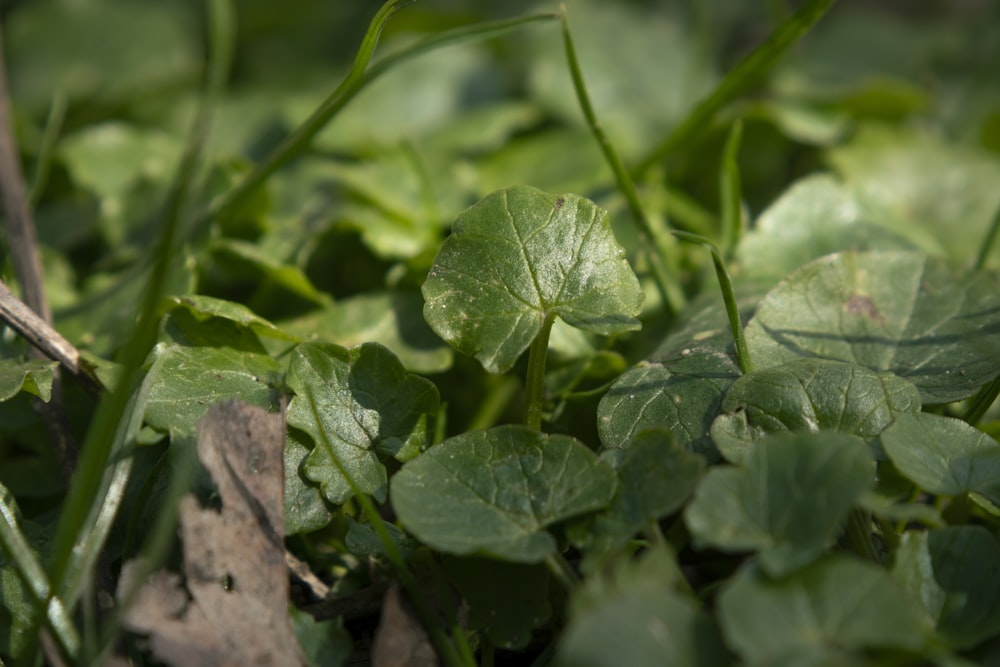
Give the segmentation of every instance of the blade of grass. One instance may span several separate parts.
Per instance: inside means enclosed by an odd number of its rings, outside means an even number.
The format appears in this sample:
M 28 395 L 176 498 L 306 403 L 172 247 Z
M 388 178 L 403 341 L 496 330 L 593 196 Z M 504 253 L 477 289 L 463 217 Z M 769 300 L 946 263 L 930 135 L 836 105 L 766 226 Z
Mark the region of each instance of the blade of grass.
M 720 189 L 722 204 L 720 250 L 725 257 L 731 257 L 742 231 L 742 199 L 741 178 L 738 160 L 738 156 L 742 133 L 742 121 L 736 120 L 731 129 L 723 153 L 722 166 L 720 170 Z
M 652 226 L 639 199 L 634 183 L 620 158 L 603 131 L 590 100 L 576 54 L 570 28 L 565 4 L 561 4 L 560 15 L 565 51 L 577 99 L 589 127 L 615 176 L 618 187 L 624 196 L 633 219 L 643 240 L 643 247 L 647 249 L 646 255 L 650 263 L 655 281 L 665 305 L 672 312 L 676 313 L 682 308 L 685 298 L 678 280 L 675 276 L 671 276 L 664 261 L 658 236 Z
M 16 513 L 5 488 L 0 487 L 0 545 L 10 559 L 34 602 L 36 618 L 40 610 L 44 610 L 44 622 L 63 657 L 74 661 L 80 649 L 80 638 L 69 614 L 61 599 L 51 594 L 51 587 L 44 569 L 32 550 L 17 524 Z
M 232 9 L 227 0 L 215 0 L 210 5 L 211 47 L 204 97 L 195 119 L 186 149 L 164 207 L 162 231 L 154 252 L 152 270 L 144 292 L 138 321 L 133 334 L 126 342 L 119 357 L 122 368 L 122 378 L 115 391 L 107 393 L 99 403 L 82 449 L 79 466 L 68 491 L 56 531 L 49 571 L 53 591 L 60 595 L 67 593 L 77 594 L 104 542 L 101 538 L 114 515 L 101 510 L 107 499 L 104 493 L 120 488 L 127 480 L 127 469 L 116 465 L 108 471 L 107 466 L 121 427 L 126 434 L 130 427 L 122 422 L 132 399 L 132 388 L 137 386 L 142 364 L 156 341 L 159 309 L 170 268 L 170 262 L 179 238 L 186 204 L 201 162 L 213 102 L 224 84 L 232 57 L 233 31 Z M 133 419 L 141 420 L 141 414 L 132 414 Z M 95 539 L 89 539 L 96 528 Z
M 808 0 L 796 12 L 781 23 L 766 40 L 726 74 L 713 91 L 699 103 L 677 127 L 632 169 L 633 176 L 638 176 L 676 151 L 703 131 L 711 122 L 717 112 L 741 95 L 754 85 L 774 66 L 787 50 L 811 29 L 829 9 L 835 0 Z
M 394 569 L 399 580 L 408 594 L 420 621 L 443 662 L 450 667 L 475 667 L 475 660 L 464 634 L 455 623 L 457 647 L 449 640 L 437 616 L 430 608 L 423 596 L 413 574 L 389 533 L 381 516 L 369 497 L 362 491 L 350 473 L 341 461 L 336 450 L 329 441 L 325 431 L 321 429 L 320 434 L 338 472 L 349 484 L 356 500 L 378 536 L 386 555 Z M 317 423 L 321 423 L 320 411 L 310 387 L 307 386 L 302 398 L 306 400 Z
M 725 262 L 719 249 L 707 238 L 687 232 L 673 230 L 672 235 L 681 240 L 703 246 L 711 253 L 716 274 L 722 293 L 735 345 L 735 350 L 738 363 L 743 374 L 751 372 L 753 368 L 749 351 L 743 331 L 742 322 L 737 303 L 731 277 L 726 267 Z
M 1000 231 L 1000 206 L 998 206 L 988 231 L 982 243 L 976 260 L 974 266 L 974 270 L 979 270 L 984 267 L 988 256 Z
M 386 56 L 369 68 L 381 31 L 394 13 L 415 0 L 391 0 L 385 3 L 373 19 L 359 49 L 352 67 L 346 78 L 310 116 L 270 155 L 252 170 L 235 188 L 213 203 L 200 218 L 201 222 L 213 219 L 225 218 L 236 210 L 277 170 L 306 149 L 314 138 L 364 87 L 395 66 L 420 54 L 446 46 L 495 37 L 527 24 L 557 18 L 554 14 L 535 14 L 512 19 L 489 22 L 444 31 L 427 37 L 406 48 Z

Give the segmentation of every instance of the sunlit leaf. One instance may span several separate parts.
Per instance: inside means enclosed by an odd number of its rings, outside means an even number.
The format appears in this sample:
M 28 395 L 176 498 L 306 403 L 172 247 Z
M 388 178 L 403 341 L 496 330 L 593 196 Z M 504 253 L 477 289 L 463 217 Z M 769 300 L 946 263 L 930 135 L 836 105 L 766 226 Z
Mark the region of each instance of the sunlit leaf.
M 53 370 L 58 366 L 57 362 L 37 359 L 33 360 L 21 361 L 14 359 L 0 359 L 0 402 L 8 400 L 22 391 L 29 392 L 47 402 L 51 396 Z
M 287 424 L 308 434 L 313 441 L 313 449 L 302 464 L 302 474 L 311 481 L 319 484 L 325 497 L 332 503 L 341 504 L 354 493 L 344 474 L 350 475 L 362 492 L 373 495 L 381 501 L 386 497 L 387 473 L 378 455 L 408 461 L 429 444 L 439 401 L 437 389 L 427 380 L 407 373 L 397 358 L 385 347 L 372 342 L 349 350 L 332 344 L 310 343 L 298 346 L 292 356 L 287 382 L 296 395 L 288 405 Z
M 615 473 L 579 441 L 564 435 L 545 435 L 522 426 L 509 425 L 465 434 L 448 439 L 407 464 L 392 478 L 391 501 L 402 524 L 424 543 L 446 553 L 490 555 L 507 561 L 527 563 L 540 562 L 555 552 L 556 540 L 544 529 L 553 524 L 573 516 L 605 507 L 612 499 L 616 486 Z
M 590 201 L 572 194 L 552 195 L 524 185 L 489 195 L 459 216 L 452 233 L 439 251 L 423 288 L 426 320 L 439 335 L 462 352 L 475 355 L 489 372 L 503 372 L 509 369 L 541 330 L 546 318 L 558 316 L 571 325 L 600 334 L 614 334 L 636 329 L 643 296 L 637 279 L 610 230 L 607 214 Z
M 961 273 L 939 260 L 908 252 L 844 252 L 821 258 L 797 270 L 764 298 L 745 332 L 757 368 L 776 365 L 802 357 L 815 357 L 853 362 L 877 371 L 890 371 L 917 385 L 924 403 L 946 403 L 970 396 L 1000 373 L 1000 296 L 995 275 L 981 272 Z

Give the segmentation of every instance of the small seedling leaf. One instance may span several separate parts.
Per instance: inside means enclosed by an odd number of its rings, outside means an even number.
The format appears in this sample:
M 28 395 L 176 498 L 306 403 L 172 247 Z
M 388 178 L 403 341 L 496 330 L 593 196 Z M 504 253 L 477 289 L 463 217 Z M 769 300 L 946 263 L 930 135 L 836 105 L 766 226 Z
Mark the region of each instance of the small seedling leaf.
M 870 442 L 875 440 L 899 413 L 918 411 L 920 407 L 919 392 L 912 384 L 890 373 L 878 373 L 867 368 L 844 362 L 805 358 L 774 367 L 754 371 L 738 379 L 729 389 L 722 404 L 723 413 L 712 423 L 712 436 L 721 453 L 732 463 L 742 463 L 748 455 L 753 442 L 768 433 L 784 431 L 810 432 L 835 431 L 855 435 Z
M 776 365 L 801 357 L 815 357 L 853 362 L 878 371 L 890 371 L 912 382 L 920 391 L 924 403 L 947 403 L 970 396 L 1000 373 L 1000 293 L 996 289 L 997 277 L 986 272 L 958 273 L 942 261 L 911 252 L 843 252 L 818 259 L 795 272 L 765 296 L 747 329 L 748 342 L 757 368 Z
M 349 349 L 327 343 L 310 343 L 297 346 L 290 363 L 288 385 L 296 394 L 288 406 L 288 424 L 312 437 L 314 447 L 302 465 L 302 475 L 319 484 L 329 502 L 341 504 L 353 495 L 350 484 L 339 469 L 341 465 L 363 492 L 385 501 L 387 476 L 379 455 L 407 462 L 430 443 L 434 418 L 438 411 L 439 399 L 436 387 L 427 380 L 407 373 L 397 358 L 385 347 L 372 343 Z
M 58 366 L 58 362 L 37 359 L 33 360 L 21 361 L 14 359 L 0 359 L 0 402 L 7 401 L 23 391 L 30 393 L 48 402 L 51 396 L 53 370 Z
M 995 504 L 1000 503 L 1000 444 L 990 436 L 960 420 L 926 413 L 902 415 L 882 434 L 883 447 L 900 472 L 926 491 L 937 494 L 955 496 L 975 491 L 985 496 Z
M 718 597 L 719 618 L 726 641 L 750 664 L 860 664 L 861 656 L 852 652 L 873 648 L 892 648 L 916 650 L 923 645 L 927 627 L 926 617 L 903 588 L 883 568 L 841 556 L 828 556 L 785 578 L 772 580 L 761 567 L 752 564 L 735 576 Z
M 772 576 L 784 575 L 816 558 L 833 539 L 851 507 L 873 484 L 874 466 L 863 440 L 849 435 L 827 432 L 823 433 L 780 433 L 770 435 L 756 442 L 747 457 L 745 467 L 716 466 L 703 478 L 685 512 L 684 518 L 696 544 L 728 551 L 759 550 L 761 567 Z
M 547 318 L 558 316 L 574 327 L 605 335 L 637 330 L 643 295 L 637 279 L 611 231 L 606 212 L 587 199 L 571 194 L 548 194 L 531 187 L 521 186 L 493 193 L 462 213 L 439 252 L 423 286 L 425 319 L 438 334 L 458 350 L 475 356 L 489 372 L 507 372 L 540 332 Z
M 970 648 L 1000 631 L 1000 578 L 997 571 L 1000 560 L 1000 546 L 990 532 L 980 526 L 955 526 L 926 532 L 904 533 L 892 573 L 920 598 L 935 623 L 938 634 L 954 649 Z
M 443 552 L 459 555 L 483 554 L 514 562 L 532 563 L 541 561 L 555 552 L 556 542 L 544 528 L 570 517 L 608 506 L 616 490 L 615 473 L 579 441 L 564 435 L 546 435 L 522 426 L 512 425 L 457 436 L 437 445 L 406 465 L 392 478 L 391 501 L 403 526 L 424 543 Z

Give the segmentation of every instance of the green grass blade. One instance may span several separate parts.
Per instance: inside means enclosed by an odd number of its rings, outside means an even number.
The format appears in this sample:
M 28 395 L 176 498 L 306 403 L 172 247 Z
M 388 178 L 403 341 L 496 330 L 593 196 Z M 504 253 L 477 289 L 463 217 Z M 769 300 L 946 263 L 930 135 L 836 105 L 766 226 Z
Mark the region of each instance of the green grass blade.
M 395 66 L 420 54 L 446 46 L 495 37 L 527 24 L 555 18 L 555 14 L 536 14 L 505 20 L 489 22 L 448 30 L 425 38 L 408 47 L 387 56 L 368 68 L 381 32 L 393 13 L 416 0 L 391 0 L 385 3 L 373 19 L 356 56 L 353 66 L 345 79 L 330 95 L 274 152 L 258 165 L 231 191 L 211 205 L 201 219 L 223 218 L 237 209 L 277 170 L 308 148 L 313 138 L 367 85 Z
M 722 204 L 720 250 L 725 257 L 730 257 L 738 242 L 742 229 L 742 197 L 741 178 L 738 160 L 739 149 L 742 136 L 742 121 L 736 121 L 732 127 L 723 152 L 722 167 L 720 171 L 720 189 Z
M 695 106 L 689 115 L 661 142 L 650 151 L 632 170 L 633 175 L 639 175 L 663 160 L 696 136 L 708 126 L 718 111 L 741 95 L 754 85 L 774 66 L 787 50 L 812 28 L 833 4 L 834 0 L 808 0 L 798 11 L 781 23 L 767 39 L 736 66 L 728 72 L 712 92 Z
M 623 163 L 602 129 L 590 100 L 579 64 L 569 26 L 565 5 L 563 3 L 560 14 L 564 44 L 571 76 L 578 101 L 587 123 L 614 175 L 618 186 L 625 198 L 634 221 L 644 242 L 643 246 L 648 249 L 647 256 L 653 271 L 654 278 L 665 304 L 673 312 L 678 312 L 684 304 L 684 294 L 676 277 L 670 275 L 659 248 L 658 237 L 650 222 L 640 201 L 633 181 Z
M 1000 231 L 1000 206 L 998 206 L 986 236 L 982 243 L 974 265 L 975 270 L 981 270 L 985 265 L 988 256 Z
M 65 658 L 75 659 L 80 649 L 80 638 L 62 600 L 52 594 L 48 578 L 43 567 L 31 549 L 27 541 L 17 524 L 16 514 L 6 489 L 0 486 L 0 546 L 10 559 L 23 583 L 31 596 L 37 610 L 44 610 L 45 623 L 57 645 L 60 652 Z

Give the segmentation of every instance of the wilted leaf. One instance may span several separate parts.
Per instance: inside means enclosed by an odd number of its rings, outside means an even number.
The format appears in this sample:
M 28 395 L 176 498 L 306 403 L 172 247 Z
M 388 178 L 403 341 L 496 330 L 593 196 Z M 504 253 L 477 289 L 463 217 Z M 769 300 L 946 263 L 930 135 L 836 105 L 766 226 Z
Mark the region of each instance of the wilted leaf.
M 953 648 L 970 648 L 1000 631 L 1000 546 L 990 532 L 979 526 L 956 526 L 920 533 L 910 531 L 904 534 L 896 556 L 893 573 L 920 598 L 935 623 L 938 634 Z
M 975 491 L 982 494 L 995 503 L 1000 503 L 1000 444 L 990 436 L 960 420 L 927 413 L 919 413 L 914 415 L 902 415 L 883 433 L 882 440 L 886 452 L 899 471 L 924 490 L 932 493 L 953 496 Z
M 199 425 L 198 456 L 215 480 L 222 503 L 221 512 L 201 508 L 194 496 L 186 496 L 181 502 L 180 521 L 184 555 L 184 587 L 177 576 L 161 570 L 146 583 L 126 617 L 126 626 L 132 631 L 150 635 L 150 646 L 157 659 L 176 666 L 271 664 L 305 664 L 288 616 L 289 582 L 285 561 L 282 498 L 284 484 L 282 461 L 284 426 L 282 417 L 245 404 L 230 402 L 214 406 Z
M 917 411 L 920 407 L 919 393 L 912 384 L 890 373 L 877 373 L 864 367 L 843 362 L 804 358 L 778 366 L 753 371 L 736 380 L 727 392 L 722 405 L 723 414 L 714 420 L 711 433 L 719 450 L 730 462 L 742 463 L 749 454 L 753 442 L 768 433 L 787 431 L 805 432 L 834 431 L 854 435 L 869 441 L 876 439 L 898 414 Z
M 300 345 L 293 354 L 287 380 L 288 385 L 296 394 L 288 406 L 288 424 L 308 434 L 313 440 L 313 449 L 302 464 L 302 473 L 309 480 L 319 483 L 326 498 L 337 505 L 354 495 L 350 485 L 340 470 L 342 466 L 363 492 L 373 495 L 381 501 L 385 499 L 387 479 L 386 471 L 378 456 L 389 456 L 403 462 L 411 459 L 429 444 L 439 401 L 437 388 L 428 380 L 407 373 L 397 358 L 385 347 L 372 343 L 348 350 L 332 344 L 311 343 Z
M 1000 296 L 995 275 L 982 272 L 961 274 L 941 261 L 908 252 L 844 252 L 818 259 L 793 273 L 764 298 L 745 331 L 756 367 L 774 366 L 801 357 L 814 357 L 852 362 L 879 371 L 891 371 L 916 385 L 925 403 L 945 403 L 968 397 L 1000 373 Z
M 879 648 L 896 648 L 917 651 L 923 644 L 927 627 L 925 615 L 905 591 L 883 568 L 841 556 L 828 556 L 785 578 L 772 580 L 760 567 L 751 565 L 735 576 L 718 597 L 719 620 L 728 643 L 751 665 L 786 664 L 863 664 L 858 651 Z
M 544 529 L 564 519 L 606 506 L 615 494 L 615 474 L 579 441 L 565 435 L 545 435 L 522 426 L 510 425 L 457 436 L 437 445 L 406 465 L 392 478 L 391 502 L 403 526 L 424 543 L 443 552 L 459 555 L 483 554 L 514 562 L 531 563 L 542 561 L 556 550 L 555 539 Z
M 697 546 L 709 546 L 728 551 L 758 550 L 761 568 L 772 576 L 784 575 L 816 558 L 835 537 L 841 524 L 861 494 L 873 485 L 874 466 L 864 442 L 857 437 L 831 432 L 821 433 L 776 433 L 755 442 L 746 459 L 745 467 L 716 466 L 703 478 L 684 514 L 684 518 Z
M 493 193 L 462 213 L 439 252 L 422 289 L 426 302 L 424 313 L 428 323 L 442 338 L 461 351 L 476 356 L 489 372 L 507 372 L 540 332 L 546 319 L 558 316 L 573 326 L 604 335 L 636 330 L 643 296 L 637 279 L 611 231 L 606 213 L 587 199 L 570 194 L 551 195 L 525 185 Z

